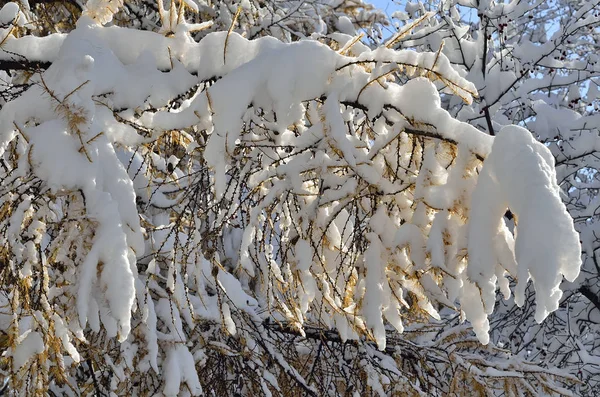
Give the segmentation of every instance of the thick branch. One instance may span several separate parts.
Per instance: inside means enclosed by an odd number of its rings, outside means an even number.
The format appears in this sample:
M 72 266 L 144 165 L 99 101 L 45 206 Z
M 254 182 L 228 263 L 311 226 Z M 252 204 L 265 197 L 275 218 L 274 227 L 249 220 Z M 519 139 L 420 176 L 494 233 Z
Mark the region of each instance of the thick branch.
M 454 145 L 458 145 L 457 141 L 451 138 L 446 137 L 439 133 L 434 131 L 428 131 L 424 129 L 415 128 L 414 125 L 410 127 L 404 127 L 404 131 L 409 134 L 414 135 L 421 136 L 429 138 L 441 140 L 449 143 Z M 342 101 L 341 104 L 363 110 L 365 113 L 368 111 L 368 107 L 359 103 L 355 101 Z M 401 110 L 391 104 L 387 104 L 383 107 L 387 109 L 392 109 L 401 114 Z M 473 151 L 472 152 L 480 161 L 484 161 L 486 158 L 482 155 Z M 431 128 L 435 128 L 435 126 L 431 126 Z
M 75 0 L 29 0 L 29 6 L 33 6 L 37 4 L 61 3 L 68 3 L 74 6 L 80 11 L 82 11 L 82 8 L 80 4 Z M 0 4 L 5 2 L 1 1 Z
M 359 341 L 353 340 L 342 340 L 337 331 L 333 330 L 327 330 L 318 328 L 304 327 L 304 336 L 296 329 L 283 324 L 268 322 L 263 322 L 263 326 L 268 329 L 275 332 L 291 335 L 298 337 L 303 337 L 307 339 L 340 344 L 348 344 L 358 346 Z M 393 347 L 386 347 L 385 353 L 392 354 L 396 351 Z
M 583 295 L 592 303 L 593 303 L 596 308 L 600 311 L 600 297 L 592 291 L 589 287 L 584 285 L 585 286 L 583 286 L 579 288 L 579 292 Z
M 51 64 L 51 62 L 30 61 L 26 60 L 25 61 L 5 60 L 0 60 L 0 70 L 6 71 L 15 70 L 28 70 L 35 71 L 41 69 L 47 69 Z
M 489 134 L 493 136 L 495 135 L 495 131 L 494 131 L 492 122 L 489 110 L 490 109 L 486 107 L 484 110 L 485 118 L 487 123 L 488 129 Z

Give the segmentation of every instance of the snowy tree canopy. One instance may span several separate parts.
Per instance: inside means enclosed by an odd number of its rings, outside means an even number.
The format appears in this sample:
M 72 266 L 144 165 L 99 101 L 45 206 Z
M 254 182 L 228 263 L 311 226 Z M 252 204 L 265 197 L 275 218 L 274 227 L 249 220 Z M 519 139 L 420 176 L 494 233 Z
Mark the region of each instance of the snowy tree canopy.
M 395 48 L 435 51 L 443 43 L 443 52 L 454 66 L 476 85 L 479 96 L 469 107 L 449 96 L 443 97 L 442 107 L 455 117 L 491 134 L 506 125 L 513 124 L 524 126 L 549 148 L 554 156 L 558 182 L 563 191 L 562 198 L 574 220 L 582 242 L 584 263 L 580 275 L 574 283 L 563 283 L 564 294 L 560 301 L 560 308 L 541 324 L 534 323 L 535 293 L 531 288 L 526 291 L 524 304 L 520 309 L 511 301 L 497 301 L 497 307 L 490 320 L 492 340 L 517 355 L 544 365 L 560 367 L 577 376 L 582 382 L 575 390 L 575 395 L 596 395 L 600 380 L 600 268 L 598 264 L 599 233 L 598 226 L 598 143 L 599 125 L 597 112 L 599 103 L 598 80 L 600 73 L 597 51 L 600 1 L 559 1 L 479 2 L 446 2 L 427 5 L 408 3 L 405 11 L 394 14 L 393 25 L 401 25 L 406 17 L 416 18 L 432 9 L 439 12 L 404 38 Z
M 552 41 L 519 43 L 498 66 L 495 49 L 462 20 L 455 1 L 439 2 L 438 7 L 409 4 L 396 33 L 385 36 L 386 16 L 359 0 L 339 1 L 234 2 L 89 0 L 84 6 L 67 1 L 56 4 L 6 3 L 0 11 L 0 277 L 1 370 L 12 393 L 69 395 L 359 395 L 443 395 L 463 389 L 517 394 L 529 389 L 566 394 L 579 382 L 574 374 L 513 355 L 495 342 L 493 325 L 498 296 L 526 309 L 533 298 L 533 317 L 539 324 L 562 305 L 562 279 L 576 283 L 582 262 L 580 236 L 564 202 L 564 174 L 557 151 L 569 137 L 550 139 L 554 104 L 540 99 L 549 78 L 535 77 L 498 88 L 523 67 L 525 54 L 544 68 L 586 68 L 575 61 L 541 62 L 555 52 Z M 494 21 L 509 11 L 527 15 L 542 2 L 514 2 L 504 5 L 482 1 L 478 9 L 483 20 Z M 511 88 L 527 101 L 536 113 L 512 119 L 508 109 L 518 100 L 504 96 Z M 575 6 L 570 34 L 589 22 L 587 1 Z M 597 73 L 594 67 L 575 80 L 560 76 L 559 91 L 585 82 Z M 570 110 L 569 117 L 585 127 L 589 116 Z M 572 150 L 583 150 L 589 144 L 577 135 Z

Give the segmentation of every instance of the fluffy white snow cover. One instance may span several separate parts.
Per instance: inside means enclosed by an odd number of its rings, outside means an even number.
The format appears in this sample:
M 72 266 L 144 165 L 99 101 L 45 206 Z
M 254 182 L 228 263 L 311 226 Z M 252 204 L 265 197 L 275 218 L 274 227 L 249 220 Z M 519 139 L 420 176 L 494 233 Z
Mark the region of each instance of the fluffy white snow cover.
M 37 354 L 41 354 L 45 349 L 44 342 L 39 332 L 31 331 L 22 336 L 20 341 L 12 353 L 13 365 L 13 370 L 18 370 Z
M 80 356 L 75 346 L 71 343 L 71 339 L 68 328 L 59 315 L 55 313 L 52 318 L 54 322 L 55 332 L 56 336 L 61 339 L 64 348 L 68 353 L 76 364 L 80 361 Z
M 197 396 L 202 394 L 202 388 L 198 378 L 198 374 L 195 368 L 193 357 L 185 345 L 180 344 L 176 344 L 169 349 L 165 362 L 163 365 L 165 384 L 163 391 L 164 395 L 168 397 L 178 396 L 179 394 L 181 383 L 185 383 L 192 396 Z
M 96 107 L 103 107 L 94 103 L 91 95 L 113 77 L 118 79 L 119 71 L 126 73 L 122 65 L 106 47 L 94 37 L 93 31 L 84 25 L 68 36 L 60 50 L 57 61 L 43 74 L 43 84 L 38 84 L 17 99 L 5 105 L 0 112 L 0 153 L 4 150 L 16 132 L 14 126 L 20 126 L 30 143 L 29 156 L 31 170 L 54 191 L 65 189 L 81 191 L 85 198 L 87 213 L 97 224 L 93 244 L 84 262 L 80 266 L 80 279 L 76 286 L 78 315 L 82 326 L 86 324 L 88 317 L 97 315 L 89 311 L 97 311 L 90 299 L 94 293 L 102 291 L 110 309 L 110 315 L 104 323 L 109 334 L 125 341 L 129 333 L 131 312 L 135 295 L 134 281 L 136 256 L 144 253 L 143 238 L 135 204 L 135 194 L 132 183 L 123 164 L 117 158 L 114 147 L 105 133 L 103 119 L 95 117 Z M 33 127 L 24 127 L 34 115 L 39 123 Z M 45 93 L 44 83 L 49 91 Z
M 369 247 L 365 253 L 365 267 L 367 268 L 366 285 L 366 293 L 363 303 L 366 323 L 372 330 L 373 335 L 378 346 L 381 350 L 385 349 L 386 342 L 385 333 L 385 327 L 381 313 L 383 303 L 381 280 L 384 278 L 382 266 L 382 246 L 378 236 L 374 233 L 370 233 L 367 237 L 369 241 Z
M 16 19 L 19 14 L 19 7 L 16 3 L 12 2 L 7 2 L 0 10 L 0 25 L 7 25 L 11 23 Z
M 442 108 L 438 89 L 426 76 L 439 76 L 470 104 L 476 87 L 455 70 L 443 54 L 368 48 L 357 43 L 346 56 L 314 40 L 285 44 L 271 38 L 248 40 L 236 33 L 211 33 L 197 43 L 182 29 L 169 38 L 157 33 L 102 25 L 110 20 L 120 1 L 90 0 L 77 28 L 67 36 L 7 40 L 5 45 L 54 63 L 27 92 L 0 109 L 0 156 L 8 155 L 13 144 L 22 156 L 17 172 L 34 175 L 57 197 L 64 191 L 81 193 L 85 201 L 79 216 L 94 225 L 89 247 L 75 247 L 81 261 L 71 264 L 64 287 L 75 297 L 74 322 L 54 320 L 62 346 L 75 362 L 80 360 L 71 336 L 104 330 L 109 337 L 119 337 L 128 362 L 132 362 L 132 339 L 143 338 L 147 353 L 138 364 L 163 376 L 165 396 L 177 395 L 183 388 L 194 396 L 202 393 L 196 368 L 203 354 L 187 341 L 198 321 L 217 322 L 232 336 L 241 332 L 239 311 L 258 324 L 268 315 L 301 329 L 310 320 L 336 328 L 344 341 L 368 334 L 384 350 L 388 323 L 402 333 L 406 293 L 412 293 L 411 303 L 438 321 L 437 303 L 454 309 L 457 300 L 485 344 L 498 281 L 506 298 L 509 294 L 505 271 L 518 279 L 516 302 L 521 303 L 528 278 L 534 281 L 538 300 L 538 322 L 558 306 L 560 278 L 576 279 L 580 266 L 578 237 L 560 199 L 551 153 L 520 127 L 505 127 L 495 139 L 454 118 Z M 44 349 L 40 334 L 33 331 L 13 353 L 17 369 Z M 191 142 L 181 156 L 164 156 L 151 145 L 172 132 Z M 32 197 L 24 195 L 6 230 L 16 241 L 26 218 L 33 216 Z M 188 195 L 195 171 L 207 165 L 207 190 Z M 82 231 L 73 228 L 55 255 L 69 260 L 70 242 Z M 202 248 L 212 233 L 201 234 L 196 228 L 210 228 L 224 220 L 218 239 Z M 508 207 L 517 216 L 516 234 L 510 232 L 501 218 Z M 15 258 L 34 258 L 33 244 L 15 245 Z M 384 76 L 396 71 L 412 78 L 402 86 Z M 264 347 L 286 371 L 295 374 L 268 343 Z M 206 192 L 207 208 L 185 212 Z M 131 332 L 133 310 L 141 310 L 139 331 Z M 251 195 L 254 204 L 242 215 L 238 206 Z M 166 106 L 179 96 L 186 98 L 177 110 Z M 241 188 L 231 175 L 249 176 Z M 342 18 L 339 26 L 349 32 L 351 22 Z M 30 263 L 21 270 L 24 277 L 31 275 Z M 174 224 L 180 214 L 187 223 Z M 285 260 L 278 253 L 290 248 Z M 240 157 L 248 162 L 238 169 Z
M 579 274 L 581 263 L 581 248 L 578 235 L 573 226 L 573 222 L 560 198 L 560 189 L 556 181 L 553 156 L 545 146 L 534 139 L 529 131 L 517 126 L 508 126 L 503 128 L 495 139 L 491 152 L 483 166 L 473 195 L 470 214 L 468 251 L 469 255 L 468 276 L 479 288 L 484 308 L 469 307 L 466 311 L 469 318 L 481 318 L 481 308 L 489 315 L 493 309 L 497 278 L 495 270 L 498 263 L 509 271 L 512 267 L 499 252 L 495 243 L 498 235 L 507 233 L 502 217 L 508 208 L 515 214 L 516 222 L 514 257 L 517 265 L 516 274 L 512 274 L 518 281 L 515 293 L 515 303 L 523 305 L 524 292 L 529 279 L 533 280 L 536 292 L 536 320 L 541 323 L 551 311 L 557 310 L 562 292 L 559 287 L 563 276 L 569 281 L 574 281 Z M 474 325 L 481 340 L 485 341 L 487 321 L 475 320 Z

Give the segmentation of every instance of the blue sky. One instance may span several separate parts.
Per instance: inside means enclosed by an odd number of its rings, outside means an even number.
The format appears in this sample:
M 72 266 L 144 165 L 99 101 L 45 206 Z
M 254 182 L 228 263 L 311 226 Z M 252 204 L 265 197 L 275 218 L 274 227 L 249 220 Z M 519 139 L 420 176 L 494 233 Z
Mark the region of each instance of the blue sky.
M 394 2 L 390 0 L 366 0 L 367 2 L 372 4 L 378 8 L 384 11 L 388 14 L 390 14 L 402 8 L 398 3 L 404 3 L 405 1 L 406 0 L 398 1 Z

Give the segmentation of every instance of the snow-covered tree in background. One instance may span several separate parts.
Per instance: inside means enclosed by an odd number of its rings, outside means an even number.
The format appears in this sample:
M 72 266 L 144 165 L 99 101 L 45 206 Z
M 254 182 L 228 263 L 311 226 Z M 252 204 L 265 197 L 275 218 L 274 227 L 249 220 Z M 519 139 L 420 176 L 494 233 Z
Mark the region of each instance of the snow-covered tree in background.
M 2 85 L 0 117 L 0 291 L 1 369 L 12 393 L 68 395 L 440 395 L 479 392 L 512 395 L 538 391 L 567 394 L 570 388 L 582 388 L 576 376 L 501 348 L 503 334 L 494 321 L 514 321 L 512 304 L 495 310 L 497 288 L 541 322 L 564 301 L 559 286 L 563 278 L 579 284 L 581 253 L 578 234 L 562 200 L 559 184 L 568 183 L 577 222 L 591 224 L 594 168 L 570 162 L 582 146 L 593 117 L 570 97 L 572 119 L 540 124 L 557 113 L 542 106 L 559 106 L 569 87 L 589 88 L 595 69 L 572 59 L 587 37 L 579 34 L 592 7 L 571 2 L 573 23 L 559 32 L 582 41 L 550 66 L 534 58 L 554 56 L 553 43 L 528 16 L 529 6 L 481 2 L 479 13 L 488 27 L 464 24 L 453 2 L 438 2 L 434 8 L 411 4 L 397 33 L 384 40 L 384 15 L 359 1 L 255 1 L 229 2 L 89 0 L 83 7 L 77 1 L 8 3 L 0 10 L 0 79 Z M 490 28 L 502 15 L 500 8 L 520 13 L 526 24 L 500 38 Z M 540 70 L 525 79 L 524 64 L 554 68 L 549 78 Z M 530 43 L 506 47 L 531 30 Z M 562 128 L 547 146 L 536 140 L 555 136 L 548 128 Z M 516 110 L 516 91 L 528 103 Z M 563 148 L 556 164 L 551 148 Z M 580 351 L 590 345 L 582 332 Z M 509 208 L 513 223 L 503 218 Z M 547 13 L 556 16 L 561 4 Z
M 583 381 L 576 393 L 584 395 L 594 395 L 600 385 L 600 271 L 597 252 L 600 247 L 598 224 L 599 189 L 598 160 L 600 118 L 598 117 L 600 70 L 598 51 L 600 16 L 600 1 L 587 1 L 558 0 L 501 2 L 479 1 L 449 1 L 424 4 L 408 3 L 403 11 L 394 15 L 395 25 L 400 26 L 405 18 L 417 18 L 432 10 L 437 14 L 404 38 L 395 48 L 414 48 L 422 51 L 439 49 L 443 45 L 442 51 L 462 76 L 475 84 L 480 96 L 470 105 L 464 105 L 447 95 L 441 105 L 455 117 L 493 135 L 504 125 L 517 124 L 529 129 L 535 138 L 546 145 L 555 157 L 558 179 L 568 211 L 573 217 L 584 248 L 582 273 L 575 283 L 563 283 L 565 293 L 561 299 L 560 309 L 539 326 L 534 320 L 533 291 L 529 291 L 522 307 L 500 301 L 491 321 L 493 341 L 515 353 L 541 364 L 566 368 Z

